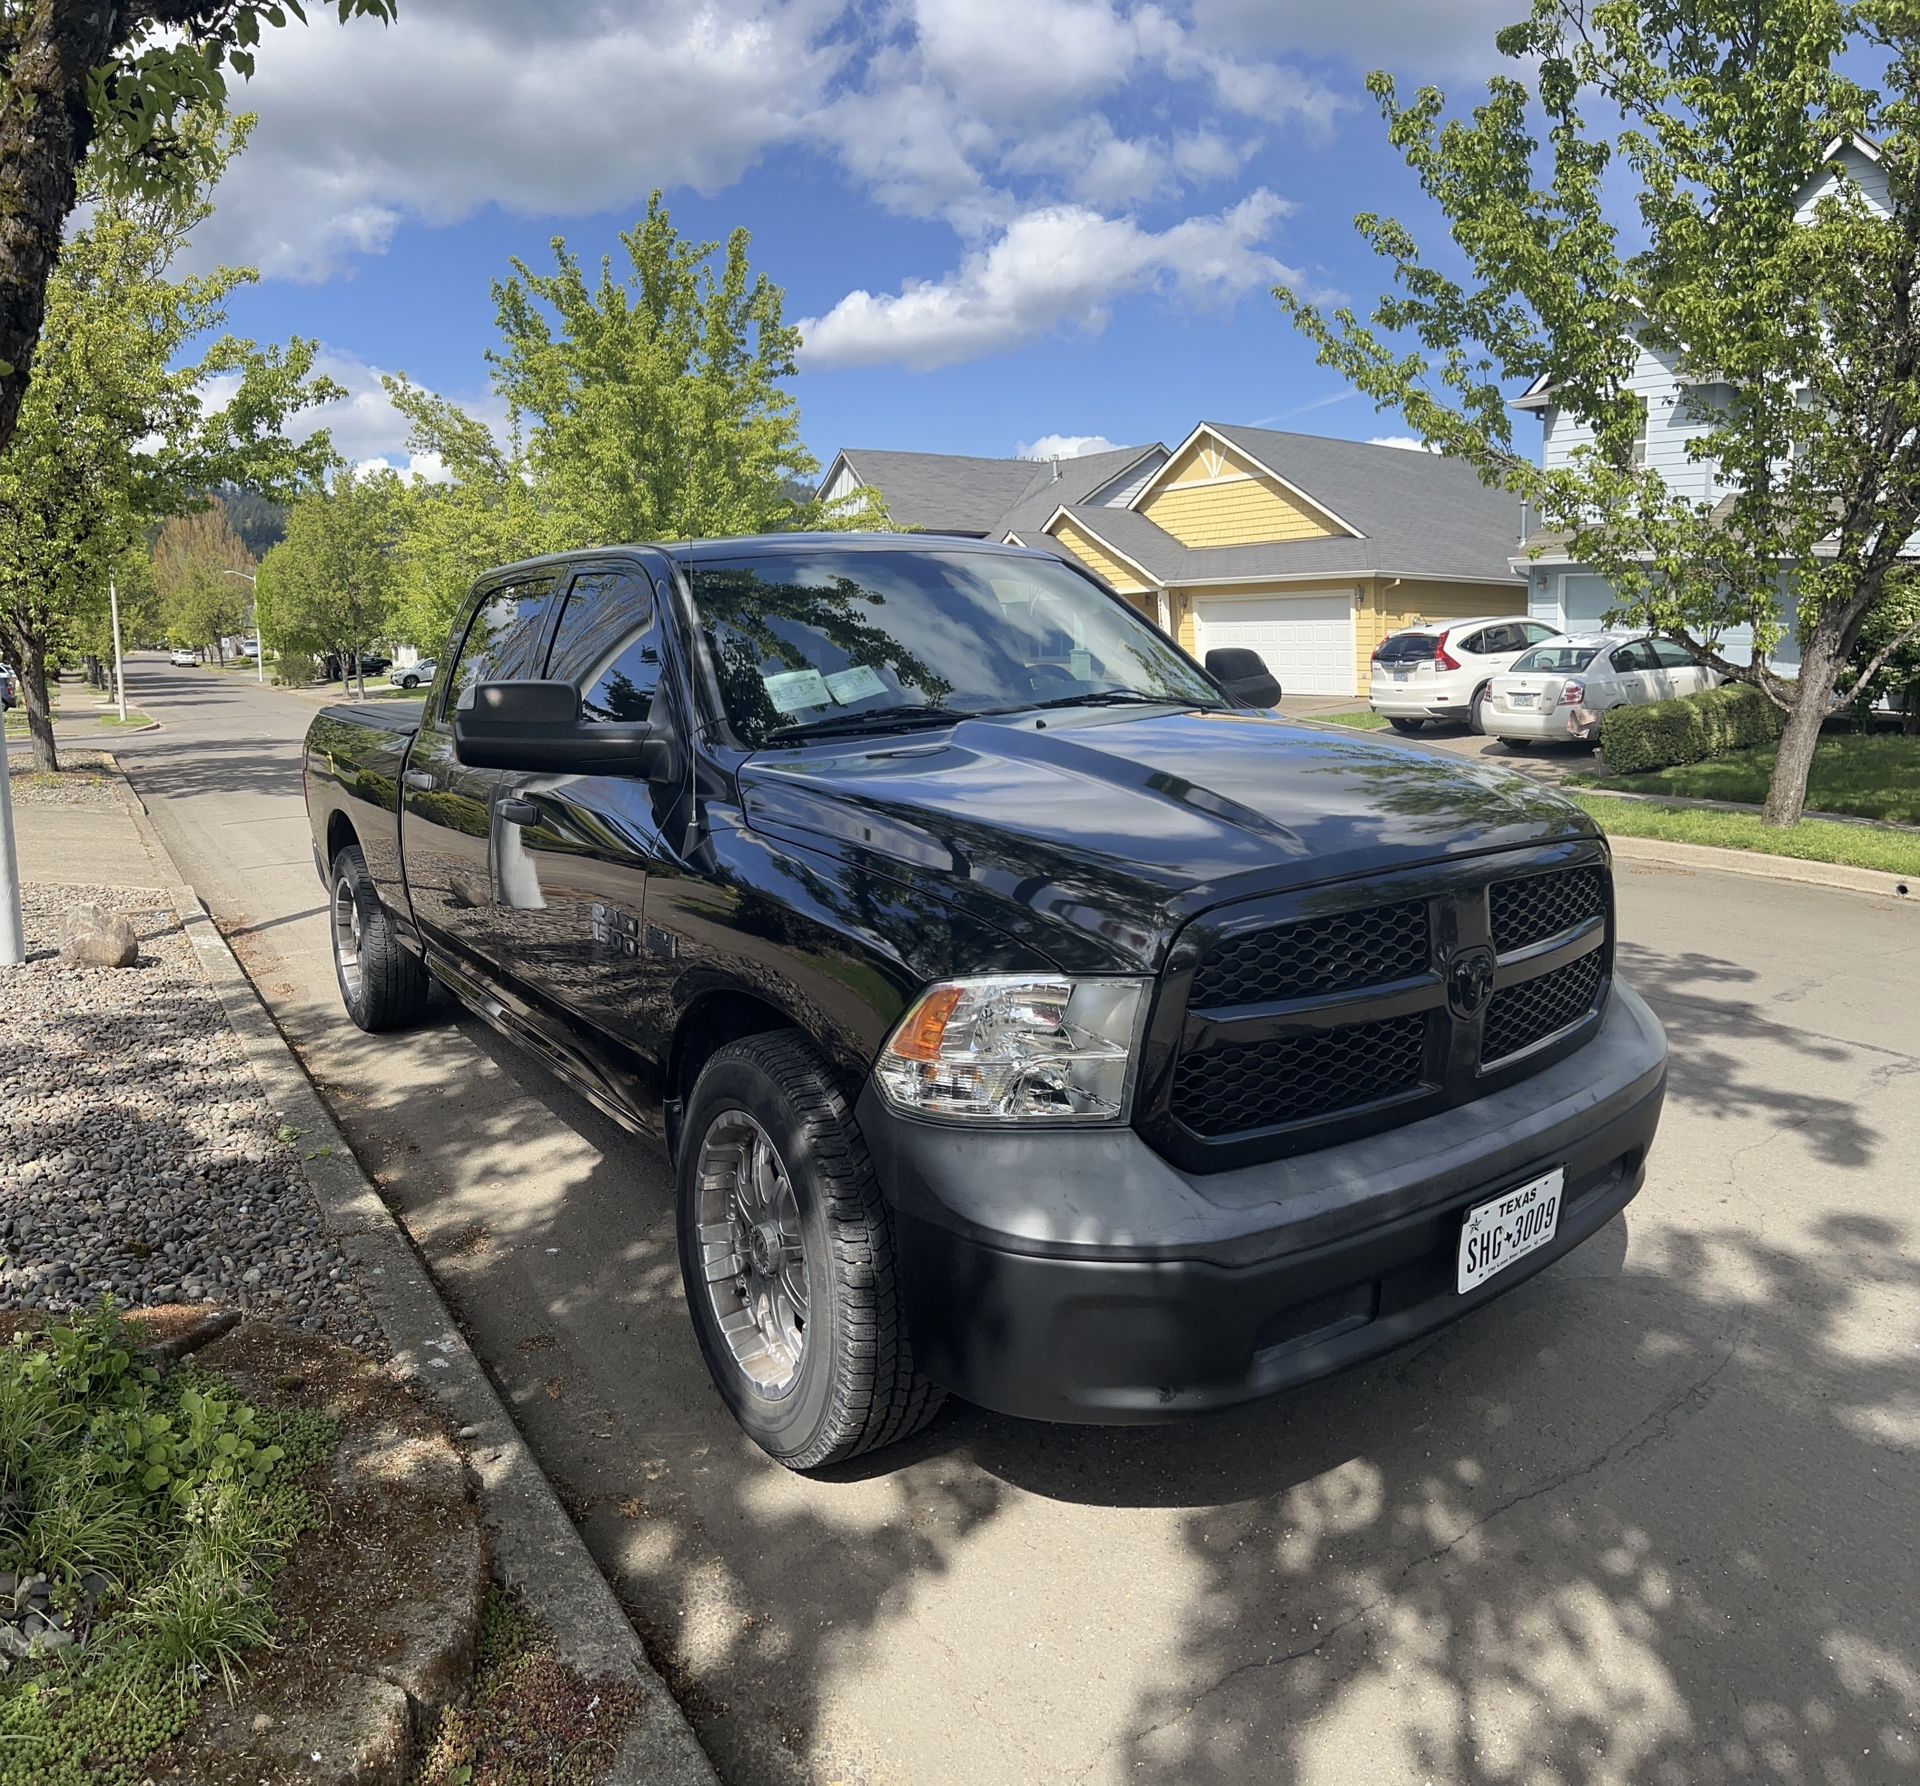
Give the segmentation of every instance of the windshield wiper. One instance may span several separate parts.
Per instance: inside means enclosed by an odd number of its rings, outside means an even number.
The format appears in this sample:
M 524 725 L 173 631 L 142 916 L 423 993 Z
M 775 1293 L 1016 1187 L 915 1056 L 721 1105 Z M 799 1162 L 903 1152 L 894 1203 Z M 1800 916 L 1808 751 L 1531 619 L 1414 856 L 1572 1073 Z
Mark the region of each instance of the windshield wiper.
M 1056 697 L 1028 704 L 1029 710 L 1052 709 L 1083 705 L 1088 706 L 1131 704 L 1145 704 L 1171 706 L 1195 706 L 1199 703 L 1181 701 L 1169 696 L 1157 695 L 1134 689 L 1114 688 L 1073 695 Z
M 767 735 L 767 742 L 895 730 L 913 726 L 943 725 L 977 717 L 996 710 L 957 710 L 935 705 L 909 705 L 856 714 L 830 715 L 778 728 Z

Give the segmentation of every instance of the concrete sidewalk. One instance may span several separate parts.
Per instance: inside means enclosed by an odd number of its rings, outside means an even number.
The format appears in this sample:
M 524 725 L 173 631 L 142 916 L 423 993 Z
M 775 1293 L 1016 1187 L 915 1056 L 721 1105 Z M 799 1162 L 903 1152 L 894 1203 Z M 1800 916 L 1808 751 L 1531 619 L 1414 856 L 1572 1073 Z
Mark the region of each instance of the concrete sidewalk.
M 166 884 L 131 816 L 116 798 L 113 805 L 59 805 L 40 802 L 16 789 L 14 816 L 23 882 L 30 884 L 80 884 L 159 888 Z

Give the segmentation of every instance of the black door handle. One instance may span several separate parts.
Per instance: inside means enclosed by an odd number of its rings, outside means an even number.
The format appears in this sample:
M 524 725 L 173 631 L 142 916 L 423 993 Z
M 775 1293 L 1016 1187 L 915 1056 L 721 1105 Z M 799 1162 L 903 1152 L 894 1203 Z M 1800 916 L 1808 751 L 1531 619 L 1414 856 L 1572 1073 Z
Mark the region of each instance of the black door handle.
M 403 772 L 402 781 L 405 788 L 418 791 L 431 791 L 435 785 L 433 776 L 429 771 L 409 769 Z
M 510 796 L 500 800 L 496 807 L 499 817 L 505 822 L 524 826 L 538 823 L 541 818 L 540 807 L 532 800 L 515 796 Z

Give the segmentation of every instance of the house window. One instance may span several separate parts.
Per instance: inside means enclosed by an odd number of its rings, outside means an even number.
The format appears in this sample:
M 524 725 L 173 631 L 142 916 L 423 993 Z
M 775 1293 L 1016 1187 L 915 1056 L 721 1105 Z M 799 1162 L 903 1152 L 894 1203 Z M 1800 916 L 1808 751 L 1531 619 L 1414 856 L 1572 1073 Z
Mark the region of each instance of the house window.
M 1644 467 L 1647 461 L 1650 404 L 1648 397 L 1642 396 L 1637 399 L 1638 413 L 1631 452 L 1632 464 L 1636 467 Z

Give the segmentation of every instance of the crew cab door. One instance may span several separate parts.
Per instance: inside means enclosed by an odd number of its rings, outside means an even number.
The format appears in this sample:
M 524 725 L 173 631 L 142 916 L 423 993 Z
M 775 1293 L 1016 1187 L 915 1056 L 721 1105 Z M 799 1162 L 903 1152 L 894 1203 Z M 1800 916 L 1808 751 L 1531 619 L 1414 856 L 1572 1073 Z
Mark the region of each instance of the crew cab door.
M 657 1041 L 643 1032 L 648 989 L 670 966 L 670 948 L 644 922 L 647 877 L 662 854 L 662 823 L 684 793 L 679 784 L 651 781 L 638 773 L 601 775 L 507 774 L 494 805 L 495 923 L 503 945 L 496 965 L 516 1014 L 605 1082 L 629 1109 L 636 1106 L 633 1071 L 651 1059 Z M 669 724 L 662 684 L 668 658 L 661 605 L 645 569 L 630 563 L 579 569 L 570 580 L 540 675 L 578 688 L 584 724 Z
M 478 683 L 537 675 L 553 610 L 555 578 L 543 574 L 491 587 L 478 598 L 445 682 L 428 701 L 402 776 L 400 832 L 402 859 L 416 923 L 430 944 L 462 970 L 488 977 L 486 965 L 495 952 L 492 841 L 492 810 L 503 772 L 462 765 L 455 756 L 451 726 L 452 712 L 471 703 Z

